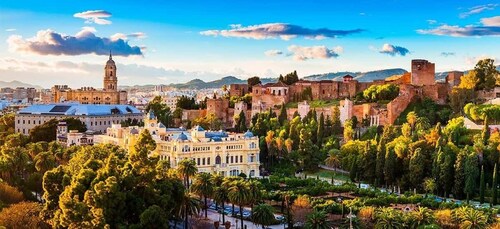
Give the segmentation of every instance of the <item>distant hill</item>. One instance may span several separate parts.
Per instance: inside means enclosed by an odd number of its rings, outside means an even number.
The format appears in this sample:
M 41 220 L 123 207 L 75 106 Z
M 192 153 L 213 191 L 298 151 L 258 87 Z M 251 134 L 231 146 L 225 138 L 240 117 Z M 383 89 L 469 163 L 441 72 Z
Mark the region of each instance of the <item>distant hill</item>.
M 13 80 L 15 81 L 6 82 L 8 81 L 0 81 L 0 88 L 11 87 L 9 88 L 13 88 L 22 87 L 29 88 L 44 89 L 41 86 L 28 84 L 29 83 L 24 83 L 19 81 Z
M 320 74 L 307 76 L 302 79 L 315 81 L 320 80 L 332 80 L 341 81 L 343 76 L 348 74 L 354 76 L 357 81 L 364 82 L 368 82 L 380 79 L 384 79 L 390 76 L 403 74 L 407 72 L 406 70 L 400 68 L 388 69 L 380 70 L 365 72 L 340 72 Z
M 302 79 L 307 80 L 315 81 L 324 80 L 332 80 L 341 81 L 343 76 L 348 74 L 354 76 L 357 81 L 364 82 L 370 82 L 376 80 L 381 80 L 394 75 L 400 75 L 408 72 L 404 69 L 398 68 L 394 68 L 392 69 L 386 69 L 373 71 L 363 72 L 335 72 L 322 74 L 318 74 L 302 77 Z M 220 79 L 206 82 L 200 79 L 196 79 L 183 83 L 173 84 L 167 85 L 180 89 L 199 89 L 216 88 L 220 88 L 224 85 L 237 84 L 243 84 L 247 83 L 247 79 L 240 79 L 234 76 L 227 76 Z M 140 86 L 136 85 L 137 86 L 120 86 L 120 88 L 127 89 L 132 87 L 135 88 L 154 88 L 154 85 L 144 85 Z M 437 80 L 443 80 L 449 72 L 439 72 L 435 75 Z M 260 78 L 263 84 L 275 82 L 277 81 L 277 78 Z M 496 67 L 500 72 L 500 65 Z
M 169 86 L 181 89 L 197 89 L 216 88 L 220 88 L 224 85 L 237 84 L 246 84 L 247 80 L 240 79 L 233 76 L 227 76 L 220 79 L 212 81 L 206 82 L 202 80 L 198 79 L 196 79 L 189 81 L 185 83 L 174 84 L 170 84 Z M 263 78 L 261 79 L 262 83 L 276 82 L 277 79 L 273 78 Z

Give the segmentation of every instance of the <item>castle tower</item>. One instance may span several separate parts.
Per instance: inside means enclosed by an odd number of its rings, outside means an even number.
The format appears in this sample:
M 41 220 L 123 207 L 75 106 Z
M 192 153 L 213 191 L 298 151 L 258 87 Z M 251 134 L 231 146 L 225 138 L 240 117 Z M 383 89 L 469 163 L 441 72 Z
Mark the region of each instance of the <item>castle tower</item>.
M 426 60 L 418 59 L 414 59 L 413 61 L 412 59 L 411 78 L 411 84 L 416 86 L 433 85 L 435 84 L 435 64 L 430 62 Z
M 104 81 L 103 87 L 105 91 L 117 91 L 117 77 L 116 75 L 117 71 L 115 63 L 112 58 L 111 52 L 110 51 L 109 59 L 106 64 L 105 68 L 105 72 Z

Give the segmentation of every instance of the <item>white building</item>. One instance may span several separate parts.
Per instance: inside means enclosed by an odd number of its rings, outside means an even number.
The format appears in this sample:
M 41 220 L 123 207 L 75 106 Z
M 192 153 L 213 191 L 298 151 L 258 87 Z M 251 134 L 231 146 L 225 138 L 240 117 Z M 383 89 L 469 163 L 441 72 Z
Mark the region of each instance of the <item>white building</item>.
M 149 131 L 156 142 L 157 146 L 153 153 L 159 156 L 160 159 L 168 161 L 173 168 L 177 167 L 179 161 L 186 159 L 190 159 L 196 162 L 199 172 L 216 173 L 226 176 L 236 176 L 242 173 L 252 177 L 256 177 L 260 176 L 259 168 L 260 164 L 259 159 L 259 138 L 250 132 L 242 133 L 230 133 L 222 131 L 207 131 L 202 128 L 197 126 L 190 130 L 186 130 L 182 128 L 167 128 L 161 123 L 159 123 L 154 114 L 149 113 L 144 121 L 144 127 L 122 127 L 118 124 L 108 129 L 105 135 L 98 135 L 94 136 L 94 143 L 106 143 L 118 145 L 127 150 L 132 149 L 140 133 L 145 129 Z
M 76 130 L 69 130 L 69 132 L 68 133 L 68 128 L 66 122 L 60 121 L 57 127 L 56 136 L 56 141 L 68 147 L 71 146 L 75 145 L 79 146 L 84 145 L 93 145 L 93 137 L 95 133 L 93 131 L 79 132 Z
M 73 118 L 78 119 L 84 123 L 88 130 L 104 133 L 112 124 L 118 124 L 129 119 L 141 120 L 144 116 L 139 110 L 132 106 L 128 105 L 103 105 L 81 104 L 52 104 L 46 105 L 36 104 L 22 109 L 16 113 L 15 120 L 15 129 L 16 133 L 20 133 L 28 135 L 30 130 L 36 126 L 43 124 L 53 119 L 59 120 L 67 118 Z

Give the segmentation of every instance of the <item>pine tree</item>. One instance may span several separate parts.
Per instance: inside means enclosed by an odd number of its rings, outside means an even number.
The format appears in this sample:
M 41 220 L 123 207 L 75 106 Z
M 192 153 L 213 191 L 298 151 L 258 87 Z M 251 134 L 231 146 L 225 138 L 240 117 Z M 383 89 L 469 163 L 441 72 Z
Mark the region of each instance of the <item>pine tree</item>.
M 246 123 L 246 117 L 244 111 L 242 110 L 239 115 L 238 125 L 237 129 L 241 132 L 243 132 L 247 130 Z
M 480 179 L 480 203 L 482 204 L 484 203 L 485 189 L 485 183 L 484 170 L 484 166 L 481 166 L 481 170 L 480 174 L 481 172 Z
M 465 171 L 464 169 L 467 156 L 466 152 L 467 151 L 463 150 L 458 153 L 457 158 L 455 164 L 455 173 L 454 182 L 453 193 L 455 198 L 459 199 L 463 199 L 464 194 L 465 178 Z
M 497 163 L 495 163 L 493 174 L 492 185 L 492 198 L 491 205 L 494 206 L 497 204 L 497 196 L 498 192 L 497 187 Z

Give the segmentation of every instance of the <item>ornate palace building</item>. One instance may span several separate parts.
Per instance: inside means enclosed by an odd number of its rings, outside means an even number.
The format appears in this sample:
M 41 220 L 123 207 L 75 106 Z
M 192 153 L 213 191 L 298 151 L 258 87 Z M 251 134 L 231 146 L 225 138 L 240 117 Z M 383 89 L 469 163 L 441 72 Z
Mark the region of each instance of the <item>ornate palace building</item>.
M 173 168 L 177 167 L 178 162 L 186 158 L 195 161 L 199 172 L 214 173 L 220 174 L 224 176 L 236 176 L 242 173 L 252 177 L 256 177 L 260 176 L 259 168 L 260 164 L 259 159 L 259 138 L 250 132 L 242 133 L 230 133 L 222 131 L 208 131 L 198 126 L 188 130 L 181 128 L 167 128 L 160 122 L 157 119 L 153 113 L 148 113 L 144 121 L 144 127 L 130 126 L 132 127 L 123 127 L 119 124 L 112 125 L 112 127 L 108 128 L 105 135 L 94 135 L 94 143 L 108 143 L 118 145 L 127 150 L 131 150 L 140 134 L 144 128 L 148 130 L 158 145 L 152 154 L 158 155 L 160 159 L 168 161 Z
M 69 101 L 78 102 L 82 104 L 127 104 L 127 91 L 118 91 L 117 69 L 114 61 L 110 52 L 109 59 L 106 64 L 104 69 L 103 90 L 98 90 L 91 87 L 83 87 L 79 89 L 75 90 L 71 89 L 66 85 L 56 85 L 51 89 L 52 95 L 52 102 L 58 103 L 63 102 Z

